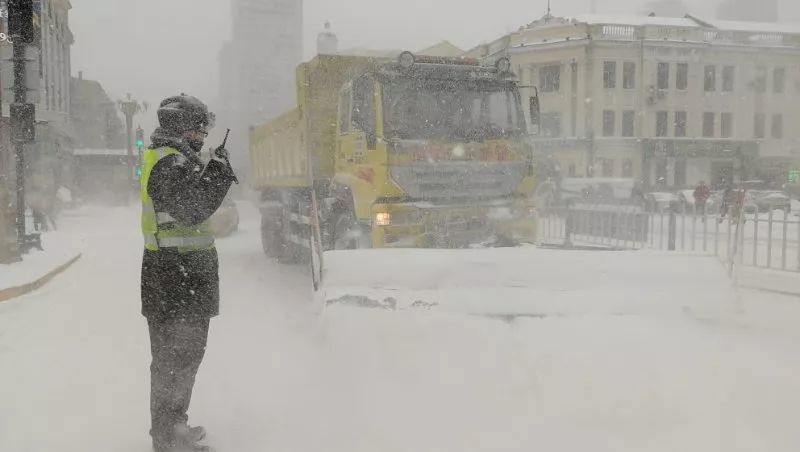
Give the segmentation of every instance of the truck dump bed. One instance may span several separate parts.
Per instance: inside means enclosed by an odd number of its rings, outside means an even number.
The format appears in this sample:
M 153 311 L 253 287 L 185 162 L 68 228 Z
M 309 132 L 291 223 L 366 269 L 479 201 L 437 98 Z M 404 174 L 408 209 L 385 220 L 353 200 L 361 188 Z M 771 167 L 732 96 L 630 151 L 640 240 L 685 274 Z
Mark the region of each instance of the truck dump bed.
M 274 119 L 252 129 L 250 133 L 250 183 L 255 188 L 280 187 L 310 187 L 313 179 L 327 179 L 333 177 L 336 139 L 338 95 L 343 85 L 357 76 L 377 69 L 381 61 L 367 57 L 319 55 L 309 62 L 301 64 L 296 70 L 297 97 L 298 107 Z

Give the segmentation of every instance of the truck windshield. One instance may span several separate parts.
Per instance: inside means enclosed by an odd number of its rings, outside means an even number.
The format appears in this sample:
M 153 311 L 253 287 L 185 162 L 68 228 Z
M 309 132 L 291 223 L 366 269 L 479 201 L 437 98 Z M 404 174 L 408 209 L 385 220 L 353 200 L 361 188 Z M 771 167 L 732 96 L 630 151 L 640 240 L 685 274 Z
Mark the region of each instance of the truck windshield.
M 414 139 L 476 141 L 506 138 L 518 135 L 522 132 L 524 125 L 521 119 L 517 95 L 510 84 L 504 83 L 476 81 L 438 81 L 411 79 L 403 79 L 383 83 L 383 94 L 386 137 L 390 139 Z

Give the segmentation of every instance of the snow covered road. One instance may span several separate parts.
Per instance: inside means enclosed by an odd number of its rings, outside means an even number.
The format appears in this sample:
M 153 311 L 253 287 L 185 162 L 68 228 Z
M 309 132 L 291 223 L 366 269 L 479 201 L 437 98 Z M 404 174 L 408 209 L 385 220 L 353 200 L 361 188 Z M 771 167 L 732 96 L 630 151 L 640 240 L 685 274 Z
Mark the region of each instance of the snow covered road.
M 795 427 L 800 408 L 800 334 L 794 326 L 800 321 L 800 299 L 733 290 L 720 278 L 718 265 L 695 277 L 689 291 L 676 276 L 686 272 L 676 261 L 671 279 L 646 278 L 649 267 L 626 263 L 624 281 L 614 272 L 605 272 L 602 284 L 608 294 L 625 293 L 625 283 L 652 284 L 658 300 L 668 300 L 671 289 L 680 304 L 702 304 L 710 292 L 730 306 L 711 318 L 656 310 L 617 317 L 598 312 L 510 322 L 446 313 L 402 313 L 365 311 L 321 322 L 313 311 L 305 269 L 268 262 L 260 251 L 256 213 L 244 205 L 242 231 L 219 244 L 222 270 L 222 315 L 213 321 L 208 351 L 198 378 L 190 419 L 210 429 L 209 442 L 221 452 L 282 451 L 616 451 L 795 451 L 800 449 L 800 431 Z M 0 305 L 0 452 L 67 452 L 148 451 L 149 347 L 145 320 L 139 315 L 138 285 L 141 245 L 135 208 L 110 211 L 91 210 L 62 222 L 69 233 L 87 236 L 83 260 L 38 292 Z M 604 272 L 604 259 L 575 254 L 575 258 L 533 263 L 585 285 L 570 269 Z M 611 254 L 607 259 L 625 259 L 632 254 Z M 567 280 L 546 282 L 554 287 L 571 283 Z

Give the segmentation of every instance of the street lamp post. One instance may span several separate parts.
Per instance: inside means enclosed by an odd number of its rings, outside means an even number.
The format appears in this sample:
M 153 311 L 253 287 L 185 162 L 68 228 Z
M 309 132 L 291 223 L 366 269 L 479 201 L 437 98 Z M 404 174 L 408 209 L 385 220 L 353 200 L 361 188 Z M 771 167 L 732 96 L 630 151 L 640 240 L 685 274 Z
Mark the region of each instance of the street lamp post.
M 119 100 L 117 101 L 120 111 L 124 114 L 126 121 L 126 129 L 127 137 L 126 141 L 127 159 L 127 164 L 129 172 L 129 180 L 131 184 L 132 188 L 136 179 L 135 170 L 135 166 L 133 152 L 133 119 L 136 114 L 147 110 L 149 106 L 147 102 L 140 103 L 134 99 L 131 98 L 131 94 L 128 92 L 126 100 Z

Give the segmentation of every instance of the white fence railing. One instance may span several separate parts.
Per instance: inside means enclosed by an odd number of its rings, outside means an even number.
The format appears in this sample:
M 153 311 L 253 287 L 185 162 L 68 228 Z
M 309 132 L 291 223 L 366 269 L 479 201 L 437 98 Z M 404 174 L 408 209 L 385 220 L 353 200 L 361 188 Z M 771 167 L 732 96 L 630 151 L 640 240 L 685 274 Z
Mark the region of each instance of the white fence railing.
M 539 212 L 538 225 L 539 242 L 547 244 L 571 246 L 580 245 L 596 245 L 613 248 L 665 250 L 679 252 L 700 253 L 719 256 L 724 262 L 762 268 L 800 272 L 800 217 L 787 209 L 745 213 L 737 218 L 730 218 L 724 215 L 670 210 L 647 212 L 637 206 L 599 205 L 577 205 L 569 208 L 551 208 Z

